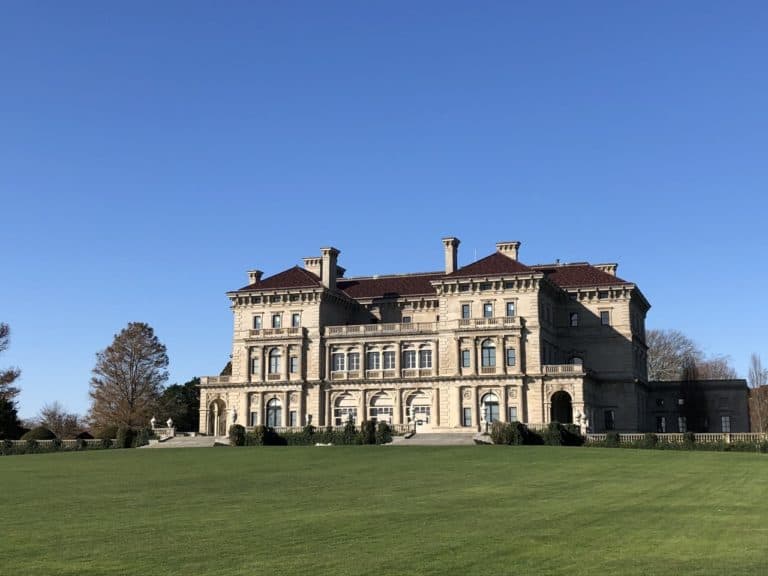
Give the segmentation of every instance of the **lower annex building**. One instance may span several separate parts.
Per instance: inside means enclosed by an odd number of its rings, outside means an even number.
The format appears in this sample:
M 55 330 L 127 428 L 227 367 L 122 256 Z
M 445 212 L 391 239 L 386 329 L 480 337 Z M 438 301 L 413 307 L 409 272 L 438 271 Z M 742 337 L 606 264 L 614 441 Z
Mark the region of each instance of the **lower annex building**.
M 370 419 L 414 427 L 419 431 L 479 431 L 494 421 L 521 421 L 531 424 L 587 422 L 589 431 L 685 431 L 684 399 L 673 384 L 648 382 L 645 319 L 650 305 L 636 285 L 617 276 L 617 264 L 561 263 L 527 266 L 518 260 L 520 242 L 499 242 L 494 253 L 458 268 L 458 238 L 443 238 L 445 269 L 437 272 L 345 278 L 335 247 L 321 248 L 321 256 L 304 258 L 304 263 L 263 279 L 260 269 L 248 272 L 248 285 L 227 294 L 235 317 L 231 360 L 222 375 L 201 378 L 200 432 L 224 436 L 231 425 L 287 427 L 340 425 Z M 711 431 L 747 431 L 746 384 L 740 380 L 711 386 Z

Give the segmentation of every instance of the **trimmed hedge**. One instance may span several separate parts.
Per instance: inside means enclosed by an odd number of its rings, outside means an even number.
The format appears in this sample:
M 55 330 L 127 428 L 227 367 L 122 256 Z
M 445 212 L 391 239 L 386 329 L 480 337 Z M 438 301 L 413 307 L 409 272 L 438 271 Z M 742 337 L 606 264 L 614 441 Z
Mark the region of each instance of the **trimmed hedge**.
M 545 430 L 540 432 L 531 430 L 521 422 L 506 423 L 502 422 L 493 422 L 490 434 L 494 444 L 509 445 L 541 445 L 564 446 L 579 446 L 585 443 L 585 438 L 581 435 L 577 426 L 570 424 L 565 425 L 555 422 L 550 423 Z
M 51 440 L 56 438 L 56 435 L 49 429 L 43 426 L 39 426 L 30 430 L 24 434 L 21 438 L 21 440 Z
M 360 431 L 353 424 L 348 422 L 341 431 L 332 427 L 318 428 L 308 425 L 299 432 L 285 432 L 277 434 L 272 427 L 256 426 L 253 431 L 246 433 L 244 444 L 235 444 L 235 445 L 258 446 L 303 446 L 319 444 L 350 445 L 375 444 L 385 444 L 391 442 L 392 436 L 391 427 L 387 424 L 381 421 L 377 427 L 373 421 L 367 421 L 362 423 Z

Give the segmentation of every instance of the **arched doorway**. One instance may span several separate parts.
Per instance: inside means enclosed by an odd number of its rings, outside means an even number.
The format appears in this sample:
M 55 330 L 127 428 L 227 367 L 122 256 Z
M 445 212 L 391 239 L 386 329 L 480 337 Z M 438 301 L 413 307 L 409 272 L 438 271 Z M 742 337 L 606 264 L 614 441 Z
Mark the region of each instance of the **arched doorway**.
M 481 413 L 486 427 L 499 420 L 499 400 L 495 393 L 486 393 L 481 399 Z
M 279 399 L 273 398 L 267 402 L 266 409 L 266 426 L 271 427 L 278 427 L 282 425 L 282 405 Z
M 226 406 L 223 400 L 219 399 L 215 399 L 209 406 L 208 413 L 208 421 L 207 434 L 213 436 L 226 436 Z
M 350 421 L 355 425 L 357 422 L 357 399 L 349 393 L 345 393 L 338 397 L 334 404 L 334 426 L 344 426 Z
M 418 391 L 409 397 L 407 401 L 407 406 L 408 422 L 411 426 L 415 426 L 415 430 L 425 432 L 431 430 L 431 400 L 429 396 L 422 391 Z
M 551 398 L 551 408 L 550 421 L 565 424 L 569 424 L 573 423 L 573 419 L 572 400 L 570 395 L 566 392 L 561 390 L 553 394 Z
M 386 393 L 378 393 L 369 400 L 369 419 L 381 422 L 392 423 L 393 415 L 393 401 Z

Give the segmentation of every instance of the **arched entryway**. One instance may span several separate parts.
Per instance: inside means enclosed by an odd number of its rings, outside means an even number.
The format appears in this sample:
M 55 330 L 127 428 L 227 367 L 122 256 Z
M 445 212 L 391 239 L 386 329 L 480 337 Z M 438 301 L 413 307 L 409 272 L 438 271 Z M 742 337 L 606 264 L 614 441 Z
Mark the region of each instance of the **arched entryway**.
M 415 426 L 416 431 L 427 431 L 431 429 L 431 400 L 429 396 L 422 391 L 418 391 L 410 396 L 407 401 L 407 409 L 408 421 L 411 426 Z
M 345 425 L 350 421 L 356 425 L 358 417 L 357 410 L 358 403 L 356 398 L 349 393 L 345 393 L 338 397 L 334 404 L 334 426 L 341 426 Z
M 499 421 L 500 417 L 499 410 L 499 399 L 495 393 L 488 393 L 481 397 L 481 413 L 485 426 L 489 426 L 494 422 Z
M 209 406 L 208 411 L 208 422 L 207 431 L 208 435 L 217 436 L 226 436 L 226 406 L 223 400 L 219 399 L 215 399 Z
M 393 420 L 393 414 L 394 412 L 392 399 L 386 393 L 378 393 L 371 398 L 369 402 L 369 419 L 377 421 L 391 424 Z
M 561 390 L 553 394 L 551 398 L 551 408 L 550 421 L 565 424 L 569 424 L 573 423 L 573 413 L 571 396 L 566 392 Z

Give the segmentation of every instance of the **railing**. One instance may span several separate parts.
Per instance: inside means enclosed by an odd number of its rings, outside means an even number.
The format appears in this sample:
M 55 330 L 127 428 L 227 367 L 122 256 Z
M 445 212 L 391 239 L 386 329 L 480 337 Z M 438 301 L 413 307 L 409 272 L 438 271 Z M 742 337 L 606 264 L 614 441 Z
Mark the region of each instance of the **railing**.
M 494 366 L 482 366 L 480 369 L 480 373 L 483 374 L 496 374 L 497 370 L 498 369 Z
M 366 370 L 365 372 L 359 371 L 330 371 L 330 380 L 337 381 L 368 379 L 397 378 L 397 370 Z M 431 377 L 436 374 L 432 368 L 415 368 L 411 369 L 404 369 L 400 370 L 402 378 L 420 378 Z
M 705 444 L 712 443 L 751 442 L 757 442 L 766 439 L 767 434 L 753 433 L 694 433 L 694 438 L 696 443 Z M 655 433 L 659 442 L 673 444 L 682 444 L 686 436 L 682 433 Z M 643 440 L 645 433 L 618 433 L 620 443 L 628 443 Z M 602 442 L 606 440 L 607 434 L 602 433 L 598 434 L 586 434 L 587 442 Z
M 277 373 L 269 373 L 271 374 L 267 374 L 267 380 L 270 381 L 277 381 L 281 380 L 282 376 L 281 374 Z
M 413 429 L 413 424 L 394 424 L 388 423 L 393 434 L 403 434 Z M 286 433 L 298 433 L 303 431 L 305 427 L 294 426 L 292 427 L 287 427 L 280 426 L 271 428 L 277 434 Z M 316 432 L 329 429 L 330 428 L 336 431 L 343 431 L 346 426 L 313 426 Z M 246 426 L 245 428 L 246 432 L 253 432 L 256 428 L 256 426 Z M 359 430 L 360 426 L 356 424 L 356 429 Z M 95 442 L 101 442 L 99 439 Z
M 543 365 L 543 372 L 546 374 L 583 374 L 584 370 L 583 365 L 579 364 L 562 364 L 558 365 Z
M 221 376 L 209 376 L 201 378 L 201 384 L 225 384 L 230 382 L 231 376 L 227 375 L 223 375 Z
M 437 322 L 422 322 L 420 323 L 394 323 L 329 326 L 325 328 L 325 337 L 383 333 L 387 334 L 398 333 L 414 333 L 437 332 Z
M 521 325 L 520 317 L 516 316 L 493 317 L 471 318 L 459 319 L 458 324 L 458 329 L 496 329 L 506 327 L 517 327 Z
M 255 338 L 293 337 L 302 335 L 302 327 L 289 327 L 287 328 L 275 328 L 253 329 L 249 329 L 249 336 Z

